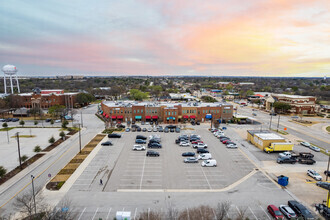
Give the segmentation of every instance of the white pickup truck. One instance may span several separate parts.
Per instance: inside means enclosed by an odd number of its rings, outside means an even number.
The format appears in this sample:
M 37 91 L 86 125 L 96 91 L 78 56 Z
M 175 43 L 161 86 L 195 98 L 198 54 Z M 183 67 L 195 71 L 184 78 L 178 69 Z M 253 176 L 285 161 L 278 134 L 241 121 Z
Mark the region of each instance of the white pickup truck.
M 279 153 L 279 157 L 294 158 L 296 158 L 300 155 L 295 154 L 297 153 L 291 152 L 282 152 L 284 153 Z
M 193 144 L 193 148 L 207 148 L 207 144 L 203 143 L 196 143 L 198 144 Z

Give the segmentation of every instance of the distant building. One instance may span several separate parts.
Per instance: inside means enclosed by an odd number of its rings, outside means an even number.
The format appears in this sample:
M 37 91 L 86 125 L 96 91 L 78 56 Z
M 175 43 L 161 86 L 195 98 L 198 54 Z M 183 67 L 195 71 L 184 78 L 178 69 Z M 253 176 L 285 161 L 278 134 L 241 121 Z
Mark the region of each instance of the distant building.
M 213 119 L 214 120 L 228 120 L 232 119 L 233 113 L 233 107 L 231 104 L 223 103 L 199 103 L 195 102 L 177 103 L 146 102 L 140 102 L 128 101 L 122 102 L 104 101 L 101 105 L 101 113 L 105 119 L 116 121 L 156 121 L 170 124 L 175 123 L 194 120 L 203 122 L 204 121 Z
M 265 104 L 266 110 L 270 111 L 272 107 L 272 103 L 277 102 L 285 103 L 291 105 L 292 108 L 287 112 L 290 112 L 296 114 L 315 114 L 316 101 L 316 97 L 310 96 L 286 95 L 288 94 L 272 94 L 271 96 L 267 98 Z

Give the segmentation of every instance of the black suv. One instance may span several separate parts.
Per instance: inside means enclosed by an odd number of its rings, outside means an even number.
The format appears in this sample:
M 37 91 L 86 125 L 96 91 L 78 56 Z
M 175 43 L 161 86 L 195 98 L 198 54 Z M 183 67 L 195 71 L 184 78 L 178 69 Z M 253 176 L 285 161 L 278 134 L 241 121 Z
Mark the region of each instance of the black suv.
M 303 217 L 303 219 L 308 220 L 312 220 L 316 219 L 314 217 L 308 209 L 300 203 L 294 200 L 290 200 L 289 202 L 288 200 L 288 204 L 293 210 L 297 215 Z
M 140 139 L 145 140 L 148 138 L 142 135 L 138 135 L 137 134 L 136 139 Z
M 149 143 L 148 146 L 148 148 L 162 148 L 162 145 L 156 142 L 152 142 L 154 143 Z
M 198 154 L 203 153 L 209 153 L 209 151 L 203 148 L 197 148 L 197 153 L 200 153 Z
M 157 157 L 161 155 L 157 152 L 155 151 L 148 150 L 146 154 L 146 156 L 157 156 Z
M 294 164 L 298 161 L 294 158 L 280 157 L 277 159 L 277 163 L 281 164 L 282 163 L 289 163 Z
M 108 138 L 121 138 L 121 134 L 115 133 L 111 133 L 113 134 L 108 134 Z

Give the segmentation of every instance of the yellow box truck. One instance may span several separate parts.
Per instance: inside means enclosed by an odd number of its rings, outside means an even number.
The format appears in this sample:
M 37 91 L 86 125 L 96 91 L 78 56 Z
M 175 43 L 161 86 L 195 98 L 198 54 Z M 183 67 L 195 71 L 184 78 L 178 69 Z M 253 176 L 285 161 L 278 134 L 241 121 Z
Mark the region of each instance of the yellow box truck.
M 270 143 L 272 144 L 268 147 L 266 147 L 265 146 L 264 151 L 267 153 L 283 151 L 292 151 L 294 146 L 294 144 L 286 142 L 282 142 L 277 143 Z

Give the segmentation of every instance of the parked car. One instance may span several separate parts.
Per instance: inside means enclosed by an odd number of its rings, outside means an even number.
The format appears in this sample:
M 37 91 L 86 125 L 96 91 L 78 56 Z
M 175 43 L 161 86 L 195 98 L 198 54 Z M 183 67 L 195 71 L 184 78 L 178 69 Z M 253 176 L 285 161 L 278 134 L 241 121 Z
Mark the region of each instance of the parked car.
M 147 137 L 142 135 L 138 135 L 137 134 L 136 139 L 146 140 L 147 138 Z
M 157 143 L 159 144 L 161 141 L 158 139 L 150 139 L 148 144 Z
M 214 159 L 210 159 L 208 160 L 204 160 L 201 165 L 203 167 L 216 167 L 217 165 L 217 161 Z
M 209 151 L 203 148 L 197 148 L 197 152 L 198 154 L 203 153 L 209 153 Z
M 314 217 L 308 209 L 300 203 L 294 200 L 290 200 L 289 202 L 288 200 L 288 204 L 291 209 L 298 215 L 296 216 L 300 216 L 304 218 L 305 219 L 312 220 L 316 219 Z
M 309 148 L 312 150 L 317 151 L 315 152 L 320 152 L 320 148 L 315 146 L 310 146 Z
M 303 164 L 314 165 L 312 164 L 316 163 L 316 161 L 312 159 L 307 159 L 309 158 L 305 159 L 307 158 L 299 158 L 298 161 L 300 164 Z
M 172 129 L 171 127 L 170 132 L 174 132 L 175 131 L 173 127 Z
M 194 149 L 195 148 L 207 148 L 208 147 L 207 144 L 203 143 L 197 143 L 199 144 L 194 144 L 192 145 Z
M 294 164 L 298 161 L 294 158 L 290 157 L 278 157 L 277 159 L 277 163 L 281 164 L 284 163 L 289 163 Z
M 130 132 L 130 128 L 126 128 L 125 130 L 126 132 Z
M 137 131 L 140 132 L 142 131 L 141 127 L 137 127 Z
M 232 141 L 230 139 L 226 139 L 222 141 L 223 144 L 227 144 L 225 143 Z
M 142 151 L 146 149 L 145 146 L 141 145 L 134 145 L 133 148 L 133 150 L 138 151 Z
M 61 121 L 62 120 L 59 119 L 55 120 L 55 123 L 61 123 Z
M 166 127 L 165 126 L 164 132 L 167 133 L 169 132 L 169 129 Z
M 182 156 L 186 157 L 187 156 L 191 157 L 195 156 L 195 153 L 193 152 L 185 152 L 181 154 L 183 155 Z
M 45 122 L 50 122 L 52 120 L 48 118 L 48 119 L 45 120 Z
M 100 144 L 103 146 L 110 146 L 114 144 L 110 141 L 107 141 Z
M 302 142 L 300 143 L 302 146 L 309 147 L 312 145 L 308 142 Z
M 178 127 L 176 127 L 175 131 L 176 133 L 180 133 L 181 129 Z
M 153 132 L 157 132 L 158 131 L 156 127 L 154 127 L 153 130 Z
M 226 147 L 228 148 L 232 148 L 233 149 L 237 148 L 237 145 L 235 144 L 227 144 Z
M 197 120 L 196 125 L 200 125 L 200 121 L 198 121 Z
M 161 155 L 157 152 L 156 151 L 148 150 L 146 154 L 146 156 L 156 156 L 157 157 Z
M 112 134 L 108 134 L 108 138 L 121 138 L 121 134 L 115 133 L 110 133 Z
M 321 181 L 322 180 L 322 176 L 315 171 L 315 170 L 310 169 L 308 170 L 307 171 L 307 175 L 318 181 Z
M 317 211 L 319 211 L 320 214 L 324 217 L 326 218 L 324 219 L 330 219 L 330 208 L 329 208 L 324 204 L 316 204 L 315 207 Z
M 202 153 L 204 154 L 199 154 L 198 157 L 199 160 L 203 160 L 212 159 L 212 155 L 209 153 Z
M 280 205 L 279 208 L 280 210 L 286 218 L 290 219 L 293 218 L 297 218 L 297 215 L 296 214 L 289 206 L 285 205 Z
M 132 127 L 131 131 L 134 132 L 136 132 L 136 127 Z
M 195 157 L 189 157 L 184 159 L 184 163 L 198 163 L 198 159 Z
M 158 130 L 158 132 L 163 132 L 164 131 L 162 127 L 159 127 Z
M 137 144 L 146 144 L 146 140 L 140 139 L 136 139 L 135 142 Z
M 271 215 L 272 216 L 276 219 L 283 219 L 284 217 L 283 215 L 275 205 L 269 205 L 267 208 L 268 211 Z
M 180 142 L 180 144 L 179 145 L 183 147 L 189 147 L 190 145 L 190 143 L 188 142 Z
M 155 143 L 150 143 L 148 144 L 148 148 L 162 148 L 162 145 L 158 143 L 154 142 Z
M 142 132 L 146 132 L 147 130 L 147 128 L 142 128 Z
M 117 128 L 125 128 L 125 125 L 121 124 L 117 124 L 117 126 L 116 124 Z
M 147 129 L 148 132 L 152 132 L 152 128 L 150 127 L 148 128 Z
M 315 184 L 318 186 L 325 189 L 330 190 L 330 182 L 323 182 L 319 181 Z

